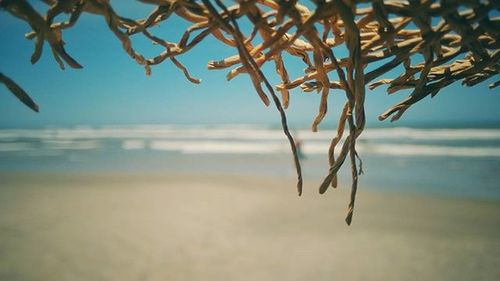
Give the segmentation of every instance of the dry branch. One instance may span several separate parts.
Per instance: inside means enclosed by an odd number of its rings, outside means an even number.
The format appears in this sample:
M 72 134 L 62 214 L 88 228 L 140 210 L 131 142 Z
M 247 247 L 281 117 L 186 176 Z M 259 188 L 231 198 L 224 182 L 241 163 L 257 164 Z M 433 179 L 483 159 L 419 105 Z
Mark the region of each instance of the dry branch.
M 4 75 L 4 74 L 0 72 L 0 82 L 4 84 L 11 92 L 15 96 L 24 104 L 34 111 L 37 112 L 39 111 L 39 107 L 23 89 L 16 83 L 8 77 Z

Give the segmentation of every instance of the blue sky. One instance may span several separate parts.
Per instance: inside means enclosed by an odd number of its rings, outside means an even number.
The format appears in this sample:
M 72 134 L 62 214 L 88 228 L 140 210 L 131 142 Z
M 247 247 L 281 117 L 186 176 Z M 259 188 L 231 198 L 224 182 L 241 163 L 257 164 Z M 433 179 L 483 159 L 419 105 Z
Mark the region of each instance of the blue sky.
M 53 58 L 49 46 L 45 46 L 43 56 L 37 64 L 31 65 L 29 61 L 34 43 L 24 38 L 24 34 L 30 30 L 28 25 L 4 12 L 0 13 L 0 70 L 24 87 L 40 106 L 40 113 L 34 113 L 25 107 L 1 85 L 0 90 L 0 127 L 36 127 L 115 124 L 216 123 L 248 123 L 279 124 L 279 115 L 274 106 L 265 107 L 256 94 L 248 77 L 241 75 L 229 82 L 224 78 L 229 70 L 206 70 L 208 60 L 219 60 L 236 53 L 210 38 L 185 55 L 178 57 L 190 70 L 192 75 L 203 80 L 200 85 L 195 85 L 186 80 L 181 72 L 169 61 L 155 67 L 150 77 L 145 76 L 143 68 L 137 65 L 121 48 L 120 43 L 107 28 L 103 18 L 90 15 L 83 15 L 76 27 L 63 33 L 67 51 L 85 67 L 78 70 L 72 69 L 60 70 Z M 443 90 L 433 99 L 428 98 L 413 106 L 397 124 L 425 123 L 429 124 L 456 123 L 467 122 L 473 124 L 484 123 L 500 125 L 500 93 L 498 89 L 489 90 L 487 85 L 493 81 L 489 80 L 473 88 L 466 88 L 457 83 Z M 291 92 L 291 103 L 287 113 L 292 127 L 307 127 L 316 115 L 320 96 L 314 93 L 301 93 L 299 89 Z M 386 108 L 406 97 L 407 92 L 399 92 L 390 96 L 385 93 L 385 88 L 381 87 L 367 93 L 366 106 L 368 125 L 381 125 L 377 118 Z M 329 100 L 329 114 L 320 128 L 329 128 L 336 124 L 337 117 L 344 100 L 344 93 L 332 90 Z M 162 24 L 154 33 L 173 41 L 178 41 L 187 23 L 179 20 Z M 119 13 L 131 17 L 147 15 L 151 7 L 146 6 L 141 8 L 129 2 L 120 7 Z M 134 39 L 134 48 L 148 56 L 152 56 L 162 51 L 146 40 Z M 304 66 L 295 59 L 286 58 L 292 78 L 298 77 Z M 277 82 L 273 67 L 270 63 L 265 69 L 272 81 Z M 338 56 L 346 55 L 342 51 Z

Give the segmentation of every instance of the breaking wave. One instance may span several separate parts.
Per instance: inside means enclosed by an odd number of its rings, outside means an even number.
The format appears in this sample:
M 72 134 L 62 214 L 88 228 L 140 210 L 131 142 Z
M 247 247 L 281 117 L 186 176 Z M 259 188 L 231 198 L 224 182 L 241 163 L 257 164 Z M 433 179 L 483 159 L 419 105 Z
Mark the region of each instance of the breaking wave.
M 90 127 L 35 129 L 0 129 L 0 153 L 40 150 L 91 150 L 113 148 L 113 149 L 166 151 L 190 154 L 266 154 L 289 153 L 289 145 L 281 130 L 249 125 L 199 126 L 179 126 L 175 125 L 155 126 L 122 126 L 94 128 Z M 419 129 L 399 127 L 395 128 L 375 128 L 366 130 L 358 143 L 359 152 L 365 154 L 396 156 L 447 156 L 470 157 L 500 157 L 500 129 Z M 305 130 L 298 130 L 293 133 L 302 140 L 302 151 L 306 154 L 326 154 L 330 141 L 336 132 L 332 130 L 325 130 L 315 133 Z

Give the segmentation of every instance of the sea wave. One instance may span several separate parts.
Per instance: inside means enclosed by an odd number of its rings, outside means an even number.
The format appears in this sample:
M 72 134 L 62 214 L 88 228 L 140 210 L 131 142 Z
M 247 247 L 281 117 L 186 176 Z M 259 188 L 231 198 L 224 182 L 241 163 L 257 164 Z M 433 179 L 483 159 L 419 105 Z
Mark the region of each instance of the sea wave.
M 43 140 L 43 147 L 48 149 L 61 150 L 91 150 L 100 148 L 101 146 L 100 142 L 97 140 Z
M 189 126 L 168 125 L 164 126 L 122 126 L 94 128 L 90 127 L 35 129 L 0 130 L 0 152 L 6 153 L 19 151 L 48 150 L 86 150 L 107 149 L 173 151 L 189 154 L 197 153 L 240 154 L 264 154 L 289 153 L 290 147 L 286 138 L 280 130 L 250 125 L 220 126 Z M 357 148 L 360 153 L 368 154 L 398 156 L 451 156 L 474 157 L 500 157 L 500 129 L 419 129 L 398 127 L 396 128 L 377 128 L 367 129 L 358 142 Z M 301 141 L 303 154 L 325 154 L 328 150 L 330 139 L 337 133 L 332 130 L 325 130 L 315 133 L 305 130 L 298 130 L 293 133 Z
M 175 141 L 155 140 L 144 146 L 136 149 L 145 149 L 146 147 L 152 150 L 178 152 L 188 154 L 192 154 L 196 153 L 201 154 L 266 154 L 289 153 L 290 147 L 286 143 L 272 142 L 211 141 Z M 450 146 L 428 145 L 387 144 L 375 144 L 359 143 L 357 147 L 358 152 L 368 155 L 412 156 L 439 156 L 462 157 L 500 157 L 500 147 L 466 147 Z M 329 142 L 314 142 L 303 145 L 301 151 L 307 155 L 325 154 L 328 150 Z
M 286 138 L 281 130 L 249 125 L 227 126 L 191 126 L 166 125 L 162 126 L 132 126 L 92 128 L 88 127 L 64 128 L 36 129 L 6 129 L 0 130 L 0 141 L 23 139 L 64 140 L 85 139 L 220 139 L 243 140 L 281 140 Z M 399 139 L 416 140 L 500 140 L 500 129 L 421 129 L 398 127 L 394 128 L 369 128 L 361 135 L 360 140 L 395 140 Z M 329 140 L 336 134 L 335 130 L 322 130 L 315 133 L 308 130 L 294 130 L 293 134 L 305 140 Z
M 185 142 L 173 141 L 152 141 L 148 147 L 153 150 L 173 151 L 177 151 L 188 154 L 201 153 L 217 154 L 221 153 L 226 154 L 261 154 L 280 153 L 288 151 L 286 147 L 279 143 L 271 143 L 239 142 L 215 141 L 189 141 Z
M 133 139 L 135 140 L 126 140 L 122 142 L 122 149 L 127 150 L 131 150 L 144 149 L 146 146 L 146 142 L 143 140 L 137 140 Z

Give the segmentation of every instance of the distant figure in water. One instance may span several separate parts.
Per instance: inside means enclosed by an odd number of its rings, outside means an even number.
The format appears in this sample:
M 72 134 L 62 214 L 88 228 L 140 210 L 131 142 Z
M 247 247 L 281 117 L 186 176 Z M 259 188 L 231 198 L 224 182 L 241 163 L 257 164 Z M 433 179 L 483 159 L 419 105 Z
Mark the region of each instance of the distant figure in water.
M 306 159 L 306 157 L 304 153 L 303 155 L 302 148 L 302 142 L 299 138 L 297 132 L 294 137 L 295 143 L 296 148 L 298 157 L 300 159 Z

